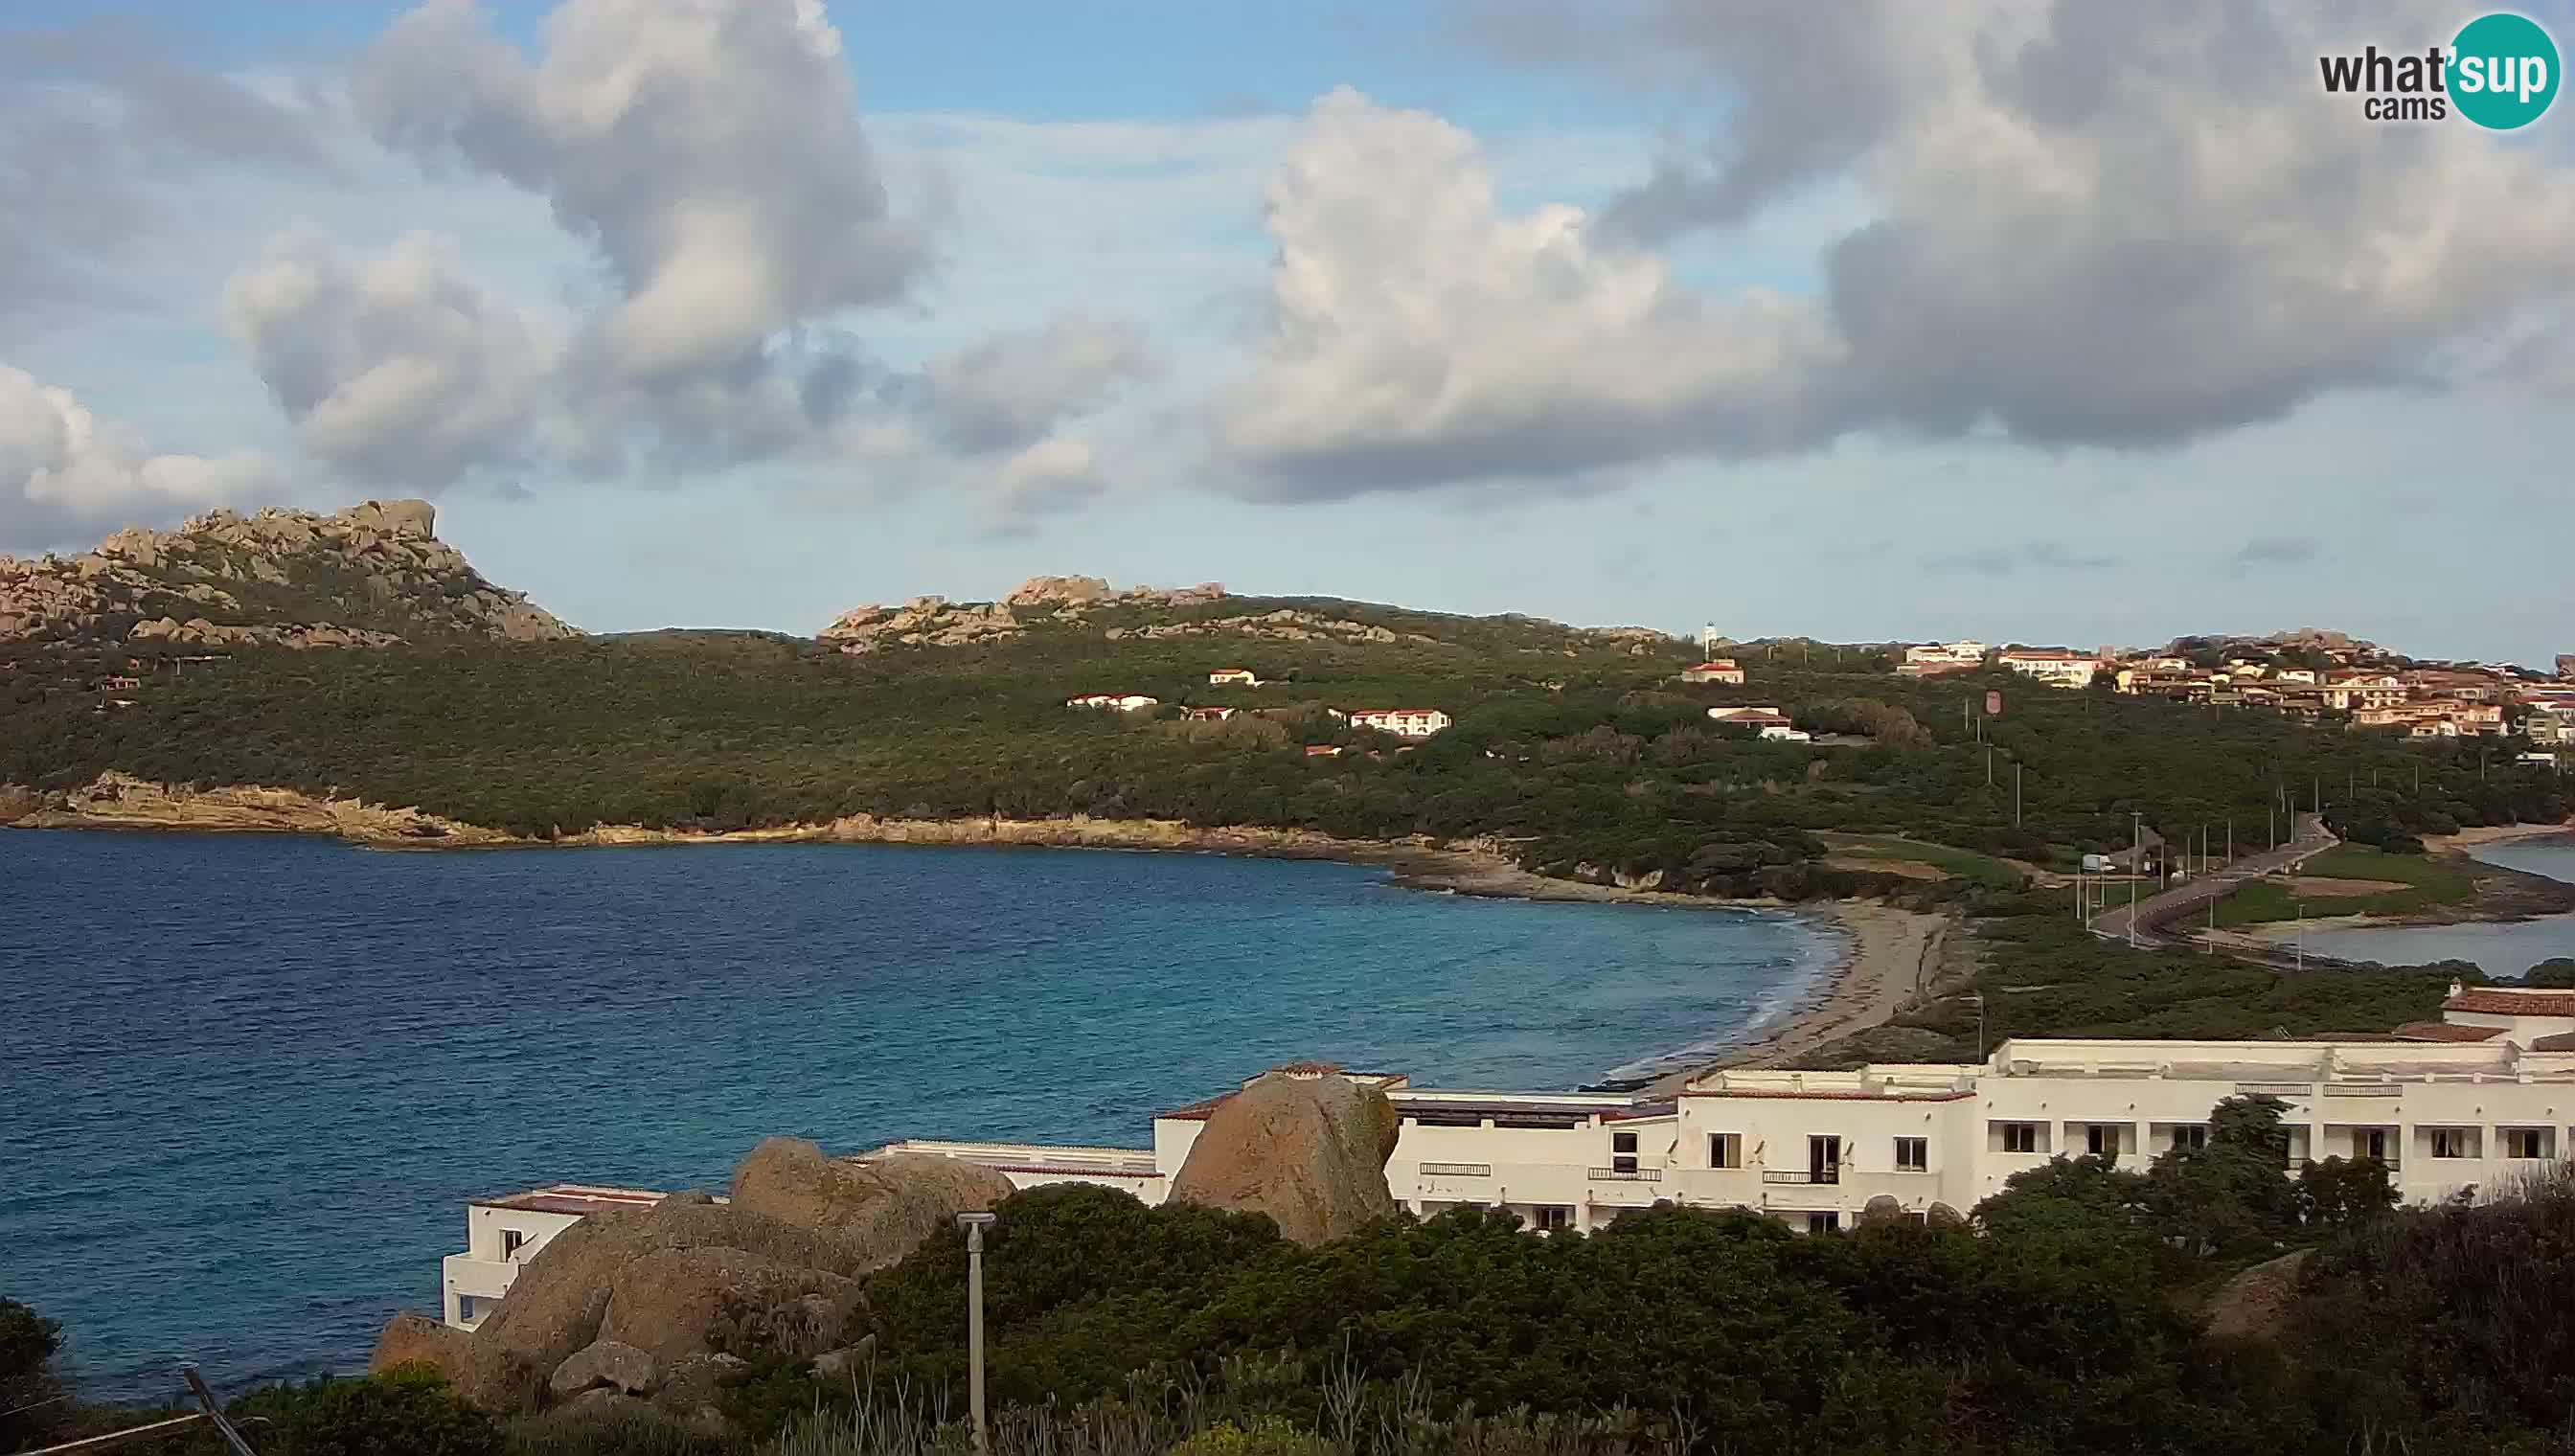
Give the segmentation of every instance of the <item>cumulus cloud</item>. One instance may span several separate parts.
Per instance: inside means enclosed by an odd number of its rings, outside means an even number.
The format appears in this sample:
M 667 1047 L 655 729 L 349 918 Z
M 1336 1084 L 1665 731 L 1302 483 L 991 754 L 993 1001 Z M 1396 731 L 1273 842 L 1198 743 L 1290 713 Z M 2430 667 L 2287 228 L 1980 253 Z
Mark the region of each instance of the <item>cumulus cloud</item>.
M 2019 440 L 2047 445 L 2162 446 L 2280 415 L 2330 389 L 2434 379 L 2442 351 L 2575 288 L 2575 176 L 2542 151 L 2504 145 L 2468 126 L 2375 125 L 2317 85 L 2316 55 L 2373 42 L 2402 49 L 2445 39 L 2459 17 L 2424 0 L 2349 6 L 2197 0 L 2155 5 L 2045 4 L 2030 0 L 1871 1 L 1865 17 L 1792 3 L 1718 5 L 1656 0 L 1630 41 L 1694 72 L 1731 106 L 1729 124 L 1706 150 L 1671 158 L 1608 213 L 1629 234 L 1653 239 L 1738 222 L 1821 176 L 1850 177 L 1870 196 L 1879 216 L 1825 252 L 1826 306 L 1849 359 L 1837 386 L 1847 424 L 1951 433 L 1997 425 Z
M 1274 272 L 1274 327 L 1256 371 L 1223 401 L 1218 429 L 1225 447 L 1260 474 L 1265 494 L 1326 498 L 1414 483 L 1575 474 L 1684 451 L 1743 456 L 1812 442 L 1840 348 L 1812 307 L 1762 290 L 1716 301 L 1679 286 L 1661 258 L 1600 239 L 1579 210 L 1558 206 L 1514 216 L 1497 207 L 1489 169 L 1470 134 L 1430 114 L 1384 107 L 1344 88 L 1322 98 L 1267 189 L 1267 222 L 1280 254 Z
M 1127 385 L 1153 377 L 1159 366 L 1142 329 L 1130 322 L 1096 320 L 1079 314 L 1063 316 L 1038 329 L 999 335 L 932 359 L 908 393 L 951 447 L 972 453 L 1021 448 L 1037 440 L 1063 421 L 1095 413 L 1110 404 Z
M 95 416 L 67 390 L 43 385 L 24 371 L 0 364 L 0 543 L 41 547 L 67 545 L 77 535 L 131 521 L 158 520 L 184 512 L 239 501 L 267 486 L 273 478 L 269 462 L 256 454 L 238 454 L 216 459 L 187 455 L 153 454 L 131 431 Z
M 625 381 L 653 381 L 742 368 L 774 333 L 800 321 L 901 298 L 928 265 L 927 241 L 917 225 L 898 216 L 859 118 L 841 37 L 816 0 L 567 0 L 543 22 L 543 56 L 533 63 L 493 35 L 480 10 L 465 0 L 431 0 L 401 19 L 363 58 L 351 86 L 359 112 L 385 142 L 427 160 L 495 174 L 547 197 L 565 228 L 596 243 L 619 294 L 588 341 L 603 366 Z
M 555 348 L 525 316 L 461 276 L 449 247 L 433 237 L 410 235 L 375 257 L 351 258 L 308 235 L 278 237 L 226 286 L 223 309 L 226 326 L 295 426 L 298 441 L 314 457 L 363 482 L 429 491 L 476 471 L 505 469 L 527 458 Z

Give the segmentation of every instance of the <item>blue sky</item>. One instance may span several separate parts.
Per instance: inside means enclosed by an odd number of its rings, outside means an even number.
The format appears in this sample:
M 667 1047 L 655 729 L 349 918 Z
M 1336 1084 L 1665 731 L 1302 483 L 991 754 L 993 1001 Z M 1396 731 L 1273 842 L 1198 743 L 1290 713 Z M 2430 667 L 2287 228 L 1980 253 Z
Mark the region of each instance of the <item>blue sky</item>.
M 195 509 L 423 495 L 484 572 L 594 630 L 697 624 L 815 630 L 845 607 L 925 593 L 988 599 L 1041 572 L 1314 595 L 1749 635 L 2143 644 L 2185 632 L 2333 626 L 2419 653 L 2538 660 L 2575 647 L 2564 470 L 2575 205 L 2559 116 L 2508 142 L 2460 126 L 2374 127 L 2313 85 L 2318 48 L 2455 28 L 2447 9 L 2390 0 L 2359 22 L 2319 0 L 2248 22 L 2217 0 L 2152 8 L 1873 1 L 1838 16 L 1794 5 L 1474 0 L 1322 7 L 798 4 L 798 0 L 561 0 L 561 4 L 88 4 L 19 0 L 1 21 L 0 133 L 0 203 L 37 222 L 0 254 L 0 550 L 72 549 L 131 520 L 165 525 Z

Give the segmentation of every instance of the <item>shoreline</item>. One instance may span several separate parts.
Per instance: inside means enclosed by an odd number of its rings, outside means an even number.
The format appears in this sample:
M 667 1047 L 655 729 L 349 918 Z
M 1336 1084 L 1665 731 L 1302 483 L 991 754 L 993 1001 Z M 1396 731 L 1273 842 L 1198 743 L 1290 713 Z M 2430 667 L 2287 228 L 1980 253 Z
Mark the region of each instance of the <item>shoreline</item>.
M 2428 853 L 2462 863 L 2474 877 L 2471 893 L 2464 902 L 2392 913 L 2353 912 L 2307 916 L 2302 923 L 2305 932 L 2375 929 L 2433 928 L 2466 924 L 2507 924 L 2575 914 L 2575 883 L 2478 858 L 2472 851 L 2475 847 L 2523 840 L 2575 836 L 2575 819 L 2566 822 L 2476 826 L 2424 840 Z M 2231 927 L 2226 933 L 2273 949 L 2294 942 L 2302 932 L 2299 921 L 2273 921 Z
M 751 843 L 819 843 L 1120 849 L 1330 861 L 1384 869 L 1395 887 L 1487 898 L 1789 914 L 1842 935 L 1841 957 L 1788 1007 L 1743 1029 L 1730 1049 L 1656 1048 L 1636 1060 L 1689 1058 L 1686 1066 L 1622 1080 L 1655 1090 L 1724 1065 L 1787 1056 L 1886 1021 L 1920 995 L 1953 918 L 1867 900 L 1789 901 L 1708 896 L 1661 889 L 1659 872 L 1627 882 L 1603 869 L 1600 880 L 1544 876 L 1521 866 L 1497 840 L 1347 839 L 1301 829 L 1191 826 L 1171 819 L 913 819 L 863 814 L 763 829 L 706 832 L 609 824 L 554 838 L 536 838 L 401 807 L 254 785 L 193 790 L 110 772 L 79 788 L 47 795 L 0 784 L 0 827 L 212 833 L 279 833 L 337 838 L 360 847 L 403 850 L 681 846 Z

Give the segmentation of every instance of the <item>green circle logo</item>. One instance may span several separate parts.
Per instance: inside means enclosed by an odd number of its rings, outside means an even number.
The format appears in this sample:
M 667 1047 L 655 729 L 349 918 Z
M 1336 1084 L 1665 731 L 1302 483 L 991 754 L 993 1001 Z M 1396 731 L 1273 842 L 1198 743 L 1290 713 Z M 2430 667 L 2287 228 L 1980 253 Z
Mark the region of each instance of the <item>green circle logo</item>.
M 2559 85 L 2559 53 L 2550 35 L 2537 22 L 2518 14 L 2499 12 L 2478 17 L 2462 28 L 2454 39 L 2448 68 L 2447 87 L 2459 112 L 2474 124 L 2492 130 L 2515 130 L 2535 121 L 2550 107 Z

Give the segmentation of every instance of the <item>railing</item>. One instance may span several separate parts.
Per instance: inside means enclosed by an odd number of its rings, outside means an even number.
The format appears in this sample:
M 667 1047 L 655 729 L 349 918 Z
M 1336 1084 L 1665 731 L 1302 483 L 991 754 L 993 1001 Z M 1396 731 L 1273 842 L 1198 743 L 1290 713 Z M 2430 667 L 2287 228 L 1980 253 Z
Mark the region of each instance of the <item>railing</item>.
M 2324 1089 L 2324 1095 L 2334 1097 L 2381 1097 L 2402 1095 L 2403 1085 L 2395 1083 L 2328 1083 Z
M 1420 1175 L 1428 1176 L 1490 1177 L 1492 1172 L 1491 1164 L 1484 1163 L 1424 1162 L 1419 1165 Z
M 1619 1169 L 1610 1167 L 1592 1167 L 1587 1170 L 1588 1179 L 1595 1181 L 1661 1181 L 1663 1174 L 1662 1168 Z
M 1777 1169 L 1763 1170 L 1762 1181 L 1766 1184 L 1836 1184 L 1840 1181 L 1838 1166 L 1821 1169 Z
M 2234 1087 L 2237 1093 L 2247 1095 L 2266 1095 L 2304 1097 L 2312 1094 L 2314 1084 L 2310 1082 L 2237 1082 Z

